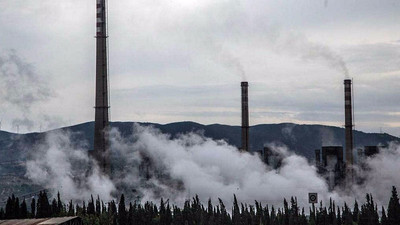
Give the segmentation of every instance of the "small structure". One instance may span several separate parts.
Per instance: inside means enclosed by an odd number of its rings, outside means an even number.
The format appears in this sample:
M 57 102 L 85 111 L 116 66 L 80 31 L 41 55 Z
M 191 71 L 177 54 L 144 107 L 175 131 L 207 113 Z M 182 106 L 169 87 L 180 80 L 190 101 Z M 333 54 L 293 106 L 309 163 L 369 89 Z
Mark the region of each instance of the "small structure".
M 367 157 L 371 157 L 379 153 L 380 151 L 380 146 L 364 146 L 364 156 Z
M 371 158 L 380 153 L 381 149 L 386 147 L 388 146 L 364 146 L 364 149 L 358 149 L 357 153 L 358 159 L 358 164 L 363 167 L 365 163 L 368 158 Z
M 259 155 L 263 162 L 274 169 L 277 169 L 281 167 L 283 158 L 278 152 L 272 151 L 269 147 L 265 147 L 261 150 L 259 150 L 254 153 L 257 153 Z
M 50 218 L 30 219 L 18 219 L 4 220 L 0 220 L 0 225 L 83 225 L 82 219 L 80 217 L 74 216 L 76 217 L 60 217 Z

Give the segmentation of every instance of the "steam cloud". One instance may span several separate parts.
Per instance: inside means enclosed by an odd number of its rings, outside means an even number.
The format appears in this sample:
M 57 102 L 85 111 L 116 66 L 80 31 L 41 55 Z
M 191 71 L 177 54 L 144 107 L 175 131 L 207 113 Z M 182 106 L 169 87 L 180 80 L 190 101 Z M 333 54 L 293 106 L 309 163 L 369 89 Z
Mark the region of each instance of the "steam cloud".
M 10 50 L 4 51 L 0 54 L 0 95 L 2 98 L 3 102 L 7 104 L 7 107 L 11 106 L 22 112 L 22 116 L 19 118 L 15 118 L 12 122 L 13 127 L 25 127 L 29 130 L 33 128 L 34 124 L 30 114 L 33 106 L 41 102 L 47 101 L 53 94 L 47 82 L 40 77 L 35 71 L 33 66 L 20 57 L 15 50 Z
M 71 145 L 72 134 L 55 133 L 48 136 L 44 144 L 37 147 L 34 157 L 27 162 L 27 177 L 35 183 L 62 193 L 67 198 L 78 200 L 87 199 L 90 194 L 99 195 L 104 199 L 111 199 L 117 189 L 123 192 L 132 199 L 139 195 L 145 200 L 159 201 L 160 197 L 166 198 L 175 203 L 181 203 L 190 196 L 197 194 L 204 201 L 211 197 L 215 200 L 219 197 L 228 203 L 232 200 L 233 194 L 237 195 L 239 200 L 243 202 L 252 203 L 256 200 L 270 204 L 281 204 L 283 198 L 298 197 L 300 205 L 307 205 L 307 192 L 318 192 L 320 199 L 326 202 L 331 197 L 339 203 L 346 201 L 351 204 L 355 197 L 362 201 L 365 193 L 373 193 L 378 202 L 387 203 L 387 197 L 392 185 L 400 186 L 400 180 L 397 172 L 400 168 L 400 153 L 398 145 L 391 145 L 388 150 L 384 151 L 374 158 L 367 160 L 369 172 L 362 175 L 368 179 L 362 187 L 354 186 L 354 193 L 343 193 L 339 191 L 329 192 L 325 180 L 318 175 L 315 167 L 309 164 L 305 158 L 294 154 L 284 147 L 278 146 L 271 147 L 283 156 L 282 166 L 278 171 L 268 167 L 260 160 L 258 156 L 240 152 L 234 147 L 221 140 L 218 141 L 205 137 L 200 133 L 190 133 L 173 138 L 153 128 L 134 125 L 134 133 L 131 137 L 125 138 L 116 130 L 111 130 L 113 158 L 118 158 L 118 162 L 113 164 L 115 170 L 113 181 L 101 175 L 95 166 L 91 173 L 86 173 L 91 162 L 85 150 L 85 144 Z
M 398 172 L 400 169 L 400 147 L 398 143 L 391 143 L 386 149 L 382 149 L 380 153 L 371 158 L 367 158 L 365 164 L 366 169 L 356 168 L 361 177 L 362 177 L 367 181 L 365 184 L 358 186 L 354 186 L 353 191 L 355 193 L 371 193 L 374 195 L 374 199 L 377 199 L 378 203 L 387 205 L 390 196 L 391 195 L 387 194 L 391 192 L 391 186 L 400 187 L 400 176 Z
M 45 141 L 33 149 L 34 153 L 31 160 L 26 163 L 27 172 L 26 176 L 36 184 L 41 185 L 47 189 L 58 190 L 68 199 L 72 199 L 77 201 L 85 199 L 92 194 L 97 194 L 106 200 L 111 200 L 111 194 L 115 189 L 114 184 L 106 177 L 101 174 L 96 164 L 92 162 L 88 155 L 86 150 L 87 146 L 83 143 L 73 144 L 71 140 L 76 138 L 73 133 L 51 132 L 46 137 Z

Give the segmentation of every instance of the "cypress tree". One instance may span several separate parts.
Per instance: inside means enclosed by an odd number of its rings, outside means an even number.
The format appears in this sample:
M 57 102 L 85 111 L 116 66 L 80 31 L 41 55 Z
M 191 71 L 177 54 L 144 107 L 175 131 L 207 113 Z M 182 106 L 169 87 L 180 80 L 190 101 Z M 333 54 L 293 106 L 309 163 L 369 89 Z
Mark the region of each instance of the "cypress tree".
M 96 214 L 95 213 L 95 206 L 93 197 L 91 194 L 91 199 L 88 203 L 87 210 L 87 214 L 92 215 Z
M 233 225 L 237 225 L 241 224 L 241 218 L 240 211 L 237 200 L 236 195 L 234 195 L 233 209 L 232 212 L 232 223 Z
M 353 212 L 353 216 L 352 217 L 354 222 L 357 223 L 358 223 L 359 219 L 359 208 L 357 200 L 355 200 Z
M 36 199 L 34 198 L 32 198 L 31 203 L 31 217 L 34 218 L 36 217 Z
M 390 225 L 387 217 L 386 214 L 384 207 L 382 205 L 382 212 L 381 221 L 381 225 Z
M 51 205 L 51 215 L 52 217 L 59 216 L 58 205 L 57 206 L 57 201 L 54 197 Z
M 51 207 L 49 203 L 48 196 L 47 198 L 47 194 L 44 190 L 42 194 L 42 199 L 41 203 L 43 207 L 42 208 L 43 217 L 50 217 L 51 215 Z
M 20 217 L 20 209 L 19 198 L 17 198 L 19 197 L 15 198 L 13 205 L 14 206 L 13 213 L 13 218 L 15 218 L 19 219 Z
M 74 206 L 72 201 L 71 199 L 68 205 L 68 210 L 67 215 L 70 216 L 74 216 L 75 215 Z
M 0 211 L 0 220 L 6 219 L 5 218 L 5 213 L 3 208 L 1 206 Z
M 127 214 L 126 210 L 124 194 L 122 194 L 120 198 L 120 200 L 118 206 L 118 224 L 121 225 L 127 225 Z
M 345 202 L 344 207 L 342 218 L 342 223 L 345 225 L 353 225 L 352 213 L 351 212 L 346 203 Z
M 5 214 L 5 219 L 12 219 L 13 215 L 12 216 L 13 210 L 13 202 L 11 198 L 9 196 L 6 203 Z
M 338 210 L 337 217 L 337 223 L 338 225 L 342 225 L 342 221 L 341 212 L 339 207 L 337 207 L 337 212 Z
M 25 219 L 28 217 L 27 204 L 26 206 L 25 198 L 21 204 L 20 209 L 20 218 Z
M 96 201 L 95 209 L 96 215 L 100 215 L 101 213 L 101 205 L 99 196 L 98 194 Z
M 399 225 L 400 223 L 400 205 L 398 196 L 397 192 L 396 187 L 393 186 L 392 189 L 392 194 L 389 203 L 388 209 L 388 213 L 387 218 L 388 216 L 389 225 Z
M 58 191 L 57 196 L 57 211 L 59 216 L 63 215 L 65 210 L 64 209 L 63 204 L 60 197 L 60 193 Z

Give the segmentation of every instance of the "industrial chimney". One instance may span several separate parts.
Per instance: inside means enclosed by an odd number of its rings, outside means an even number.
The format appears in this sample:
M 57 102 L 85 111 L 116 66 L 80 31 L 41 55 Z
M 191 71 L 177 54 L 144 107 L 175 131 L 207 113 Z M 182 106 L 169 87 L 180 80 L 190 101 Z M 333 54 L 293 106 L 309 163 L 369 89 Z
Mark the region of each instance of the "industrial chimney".
M 107 49 L 107 15 L 106 11 L 107 9 L 105 0 L 97 0 L 96 11 L 96 16 L 97 20 L 96 25 L 96 82 L 95 105 L 95 117 L 94 140 L 94 155 L 102 172 L 109 175 L 110 173 L 109 150 L 109 140 L 108 136 L 109 120 L 109 107 L 108 84 L 108 72 Z
M 249 152 L 249 118 L 248 99 L 248 82 L 241 82 L 241 102 L 242 108 L 241 112 L 242 116 L 241 137 L 242 146 L 241 150 Z
M 352 154 L 353 146 L 353 128 L 352 95 L 352 82 L 349 78 L 344 80 L 345 104 L 345 138 L 346 170 L 346 175 L 348 179 L 346 180 L 351 181 L 353 180 L 353 172 L 352 168 L 353 164 L 353 152 Z

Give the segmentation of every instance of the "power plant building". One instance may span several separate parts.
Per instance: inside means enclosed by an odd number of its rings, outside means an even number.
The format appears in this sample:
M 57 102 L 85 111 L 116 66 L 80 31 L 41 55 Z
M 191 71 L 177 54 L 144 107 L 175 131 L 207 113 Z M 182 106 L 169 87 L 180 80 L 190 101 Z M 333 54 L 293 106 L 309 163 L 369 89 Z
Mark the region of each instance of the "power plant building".
M 315 151 L 316 160 L 316 164 L 319 173 L 323 175 L 326 179 L 330 190 L 333 190 L 335 186 L 340 185 L 344 179 L 345 173 L 345 165 L 343 159 L 343 147 L 339 146 L 323 146 L 322 151 L 318 150 Z
M 271 148 L 267 147 L 265 147 L 261 150 L 254 152 L 258 154 L 264 163 L 274 169 L 277 169 L 281 167 L 283 158 L 280 154 L 276 152 L 271 150 Z

